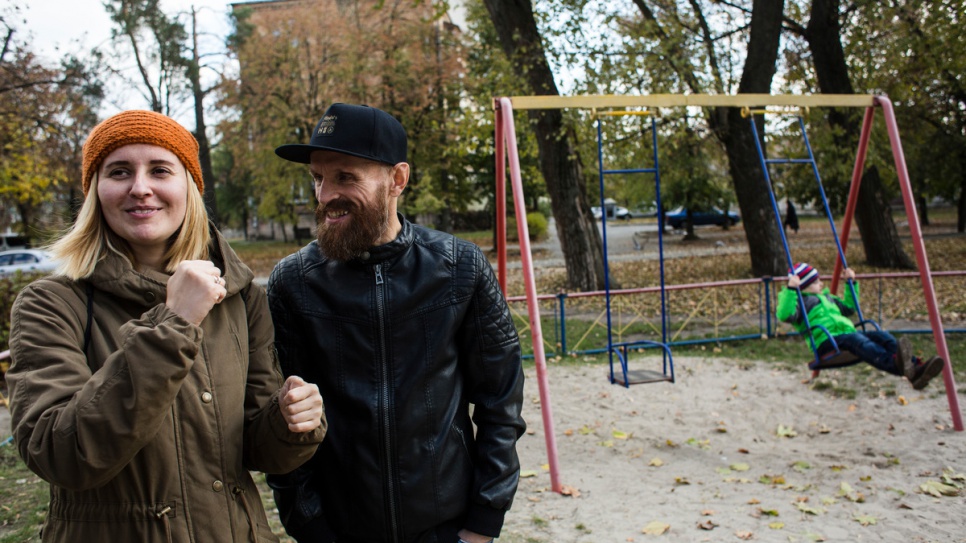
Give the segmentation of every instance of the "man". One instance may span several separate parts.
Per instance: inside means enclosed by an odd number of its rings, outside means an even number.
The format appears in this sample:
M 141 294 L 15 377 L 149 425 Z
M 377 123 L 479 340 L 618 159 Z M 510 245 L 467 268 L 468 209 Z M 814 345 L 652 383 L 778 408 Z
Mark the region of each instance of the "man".
M 326 440 L 312 459 L 294 473 L 269 478 L 285 529 L 299 542 L 485 543 L 498 536 L 518 483 L 519 463 L 514 445 L 526 427 L 521 417 L 523 381 L 519 340 L 491 267 L 478 247 L 453 236 L 414 225 L 396 212 L 397 200 L 408 183 L 407 136 L 401 124 L 385 112 L 365 106 L 334 104 L 326 111 L 307 145 L 284 145 L 275 150 L 282 159 L 309 164 L 317 201 L 317 240 L 281 261 L 271 275 L 268 288 L 280 361 L 284 374 L 297 374 L 320 386 L 330 425 Z

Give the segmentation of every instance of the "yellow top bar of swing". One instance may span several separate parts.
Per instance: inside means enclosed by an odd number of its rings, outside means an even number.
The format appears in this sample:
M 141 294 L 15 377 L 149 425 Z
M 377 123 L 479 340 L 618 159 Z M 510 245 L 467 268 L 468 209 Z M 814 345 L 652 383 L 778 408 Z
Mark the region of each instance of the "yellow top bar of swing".
M 729 95 L 689 94 L 654 94 L 650 95 L 588 95 L 566 96 L 509 96 L 513 109 L 522 110 L 543 109 L 645 107 L 675 107 L 688 106 L 711 107 L 741 107 L 758 108 L 770 106 L 801 107 L 870 107 L 874 105 L 875 95 L 852 95 L 830 94 L 798 95 L 741 94 Z

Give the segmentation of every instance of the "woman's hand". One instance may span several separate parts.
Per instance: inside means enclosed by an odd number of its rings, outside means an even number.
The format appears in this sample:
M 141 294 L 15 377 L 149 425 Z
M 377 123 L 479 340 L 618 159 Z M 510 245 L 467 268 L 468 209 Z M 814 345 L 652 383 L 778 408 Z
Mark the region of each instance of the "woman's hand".
M 293 375 L 287 378 L 279 393 L 279 407 L 290 431 L 296 433 L 309 432 L 319 427 L 324 419 L 324 404 L 317 385 L 305 382 L 302 378 Z
M 212 262 L 205 260 L 182 261 L 168 282 L 166 305 L 174 312 L 186 320 L 199 326 L 215 304 L 220 303 L 226 295 L 225 280 L 221 276 L 221 272 Z

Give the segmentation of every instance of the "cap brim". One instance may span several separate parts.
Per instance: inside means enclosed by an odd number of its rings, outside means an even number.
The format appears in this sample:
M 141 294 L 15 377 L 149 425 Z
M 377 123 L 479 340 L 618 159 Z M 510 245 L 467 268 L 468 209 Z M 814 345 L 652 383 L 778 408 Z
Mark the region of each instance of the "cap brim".
M 309 164 L 311 153 L 317 150 L 324 150 L 324 148 L 316 146 L 303 144 L 287 144 L 277 147 L 275 150 L 276 155 L 283 159 L 294 162 L 305 164 Z
M 277 147 L 275 150 L 276 155 L 286 160 L 298 163 L 307 164 L 311 164 L 311 154 L 316 151 L 330 151 L 362 158 L 376 162 L 384 163 L 392 166 L 396 165 L 374 157 L 359 153 L 356 153 L 333 147 L 302 144 L 288 144 Z

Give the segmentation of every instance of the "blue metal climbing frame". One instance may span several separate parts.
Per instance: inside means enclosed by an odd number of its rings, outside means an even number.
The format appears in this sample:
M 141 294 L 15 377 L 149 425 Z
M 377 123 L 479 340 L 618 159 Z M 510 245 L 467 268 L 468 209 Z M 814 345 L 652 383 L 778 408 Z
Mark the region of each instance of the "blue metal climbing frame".
M 610 369 L 610 382 L 628 387 L 633 384 L 667 381 L 674 383 L 673 357 L 667 343 L 668 319 L 666 303 L 665 272 L 663 240 L 664 213 L 661 199 L 656 120 L 652 111 L 609 111 L 607 112 L 595 112 L 597 133 L 601 215 L 604 263 L 608 350 Z M 660 269 L 661 323 L 661 342 L 643 340 L 615 343 L 613 336 L 611 305 L 610 278 L 607 241 L 607 209 L 605 203 L 605 175 L 616 174 L 640 174 L 650 174 L 654 176 L 658 224 L 658 242 Z M 649 116 L 654 164 L 652 168 L 641 168 L 608 170 L 604 168 L 603 149 L 602 116 L 645 115 Z M 629 357 L 632 352 L 650 348 L 662 348 L 662 372 L 645 369 L 629 369 Z M 615 374 L 614 360 L 616 356 L 621 366 L 621 374 Z

